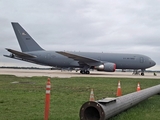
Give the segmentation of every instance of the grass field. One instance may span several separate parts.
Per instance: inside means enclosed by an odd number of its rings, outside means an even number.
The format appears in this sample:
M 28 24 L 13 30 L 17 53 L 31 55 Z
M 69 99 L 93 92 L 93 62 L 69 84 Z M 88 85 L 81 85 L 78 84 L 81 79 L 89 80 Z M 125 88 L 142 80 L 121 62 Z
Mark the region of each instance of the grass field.
M 79 112 L 80 108 L 84 102 L 88 101 L 91 87 L 94 91 L 95 97 L 97 100 L 106 97 L 116 97 L 117 84 L 120 79 L 121 85 L 123 95 L 136 91 L 137 83 L 140 82 L 141 90 L 155 85 L 160 84 L 160 79 L 142 79 L 120 78 L 86 78 L 78 77 L 76 78 L 51 78 L 51 87 L 52 85 L 51 94 L 51 98 L 50 115 L 49 120 L 79 120 Z M 9 75 L 0 75 L 0 120 L 44 120 L 44 108 L 45 90 L 45 86 L 47 81 L 47 77 L 17 77 Z M 116 116 L 109 119 L 110 120 L 125 120 L 123 119 L 130 120 L 160 120 L 160 95 L 156 95 L 140 103 L 134 107 Z M 16 81 L 20 83 L 11 83 Z

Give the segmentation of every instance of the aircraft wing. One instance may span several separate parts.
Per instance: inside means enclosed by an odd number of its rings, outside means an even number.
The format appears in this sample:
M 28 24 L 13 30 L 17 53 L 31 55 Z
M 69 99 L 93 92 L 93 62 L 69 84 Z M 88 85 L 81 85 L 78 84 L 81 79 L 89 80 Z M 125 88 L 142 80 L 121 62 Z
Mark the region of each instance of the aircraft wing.
M 69 58 L 73 59 L 82 63 L 84 63 L 90 66 L 94 65 L 98 65 L 102 63 L 103 62 L 95 59 L 94 59 L 83 56 L 78 55 L 67 52 L 60 51 L 56 51 L 56 52 Z
M 23 58 L 35 58 L 37 57 L 26 53 L 25 53 L 14 50 L 6 48 L 6 50 L 10 52 L 18 57 Z

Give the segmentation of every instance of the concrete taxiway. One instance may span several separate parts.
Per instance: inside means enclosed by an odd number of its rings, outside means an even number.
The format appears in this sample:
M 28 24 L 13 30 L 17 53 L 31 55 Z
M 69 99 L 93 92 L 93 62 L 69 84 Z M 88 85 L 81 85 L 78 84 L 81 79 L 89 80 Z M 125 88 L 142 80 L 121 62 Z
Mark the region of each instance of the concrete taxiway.
M 62 78 L 79 77 L 109 77 L 126 78 L 145 78 L 160 79 L 160 75 L 158 72 L 157 76 L 154 76 L 153 73 L 147 73 L 146 71 L 145 76 L 137 75 L 132 75 L 132 72 L 105 72 L 91 71 L 91 74 L 80 74 L 79 72 L 73 71 L 69 71 L 53 70 L 39 70 L 23 69 L 0 69 L 0 74 L 7 75 L 13 75 L 22 77 L 26 77 L 41 76 L 54 77 Z

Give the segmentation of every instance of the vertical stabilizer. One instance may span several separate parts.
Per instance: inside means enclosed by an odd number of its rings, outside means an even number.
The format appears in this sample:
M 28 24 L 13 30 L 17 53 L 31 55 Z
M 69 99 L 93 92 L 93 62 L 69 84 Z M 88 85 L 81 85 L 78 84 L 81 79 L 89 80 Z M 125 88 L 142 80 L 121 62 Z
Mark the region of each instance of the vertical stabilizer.
M 20 46 L 22 51 L 22 52 L 26 52 L 35 51 L 43 50 L 34 40 L 23 28 L 19 25 L 19 23 L 12 22 L 12 25 L 14 30 Z

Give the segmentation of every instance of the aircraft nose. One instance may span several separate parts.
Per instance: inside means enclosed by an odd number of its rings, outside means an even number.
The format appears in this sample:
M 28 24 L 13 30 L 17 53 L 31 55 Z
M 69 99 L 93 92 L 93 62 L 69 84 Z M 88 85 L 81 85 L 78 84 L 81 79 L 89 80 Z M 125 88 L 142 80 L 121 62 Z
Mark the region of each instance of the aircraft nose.
M 154 66 L 156 65 L 156 62 L 152 60 L 151 61 L 151 65 Z
M 153 67 L 154 66 L 156 65 L 156 62 L 152 60 Z

